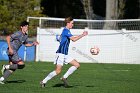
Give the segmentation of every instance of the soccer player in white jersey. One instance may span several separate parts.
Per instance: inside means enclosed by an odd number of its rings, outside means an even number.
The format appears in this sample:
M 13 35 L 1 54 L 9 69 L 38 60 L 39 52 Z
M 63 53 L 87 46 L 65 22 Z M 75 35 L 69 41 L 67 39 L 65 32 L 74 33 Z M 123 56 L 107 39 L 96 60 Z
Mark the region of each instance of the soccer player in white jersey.
M 80 67 L 80 65 L 75 59 L 71 58 L 68 54 L 69 44 L 71 39 L 74 43 L 75 42 L 85 36 L 89 34 L 88 33 L 87 31 L 84 31 L 81 35 L 75 36 L 72 35 L 70 31 L 70 30 L 73 26 L 74 22 L 72 17 L 66 17 L 64 23 L 65 21 L 65 25 L 66 25 L 61 34 L 59 42 L 60 42 L 60 44 L 58 50 L 56 52 L 56 57 L 54 63 L 55 65 L 56 63 L 56 67 L 55 70 L 49 73 L 40 83 L 41 87 L 45 87 L 46 83 L 55 76 L 59 74 L 60 74 L 61 71 L 64 64 L 70 64 L 72 65 L 68 70 L 63 76 L 61 79 L 64 83 L 64 87 L 68 87 L 67 79 L 69 75 L 70 75 Z
M 20 27 L 20 31 L 18 31 L 14 33 L 13 34 L 6 37 L 7 42 L 8 46 L 7 50 L 7 54 L 9 58 L 9 64 L 7 65 L 3 65 L 2 69 L 1 71 L 3 76 L 0 78 L 0 84 L 4 84 L 4 80 L 5 82 L 7 78 L 17 69 L 22 69 L 26 66 L 25 65 L 21 58 L 19 57 L 18 52 L 19 49 L 22 45 L 23 44 L 26 46 L 31 46 L 36 45 L 39 43 L 36 41 L 32 42 L 34 43 L 29 43 L 28 40 L 28 36 L 27 31 L 28 33 L 28 27 L 29 23 L 27 21 L 23 21 L 22 23 L 21 21 Z

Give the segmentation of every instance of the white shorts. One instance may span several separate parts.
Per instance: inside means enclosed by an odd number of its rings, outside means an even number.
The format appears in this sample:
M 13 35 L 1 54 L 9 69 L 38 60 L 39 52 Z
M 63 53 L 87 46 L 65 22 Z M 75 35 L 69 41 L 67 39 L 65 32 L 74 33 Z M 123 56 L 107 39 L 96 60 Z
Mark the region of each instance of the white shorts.
M 67 55 L 62 54 L 60 53 L 56 53 L 55 60 L 54 59 L 54 64 L 58 64 L 62 66 L 64 65 L 62 64 L 67 64 L 71 62 L 73 59 L 73 58 Z

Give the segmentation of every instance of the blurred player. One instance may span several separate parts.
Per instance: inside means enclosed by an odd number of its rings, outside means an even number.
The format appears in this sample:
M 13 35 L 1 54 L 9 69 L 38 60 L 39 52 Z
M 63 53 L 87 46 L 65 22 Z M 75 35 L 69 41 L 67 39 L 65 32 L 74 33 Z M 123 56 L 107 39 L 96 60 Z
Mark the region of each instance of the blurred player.
M 7 54 L 9 58 L 9 65 L 4 65 L 3 64 L 2 69 L 1 71 L 3 76 L 0 78 L 0 83 L 3 84 L 4 84 L 4 81 L 17 69 L 22 69 L 26 66 L 25 65 L 21 58 L 19 57 L 18 52 L 19 49 L 22 45 L 23 44 L 26 46 L 31 46 L 36 45 L 39 43 L 35 41 L 36 42 L 30 43 L 28 41 L 28 35 L 27 35 L 29 23 L 25 21 L 23 21 L 20 25 L 20 31 L 18 31 L 13 34 L 6 37 L 6 39 L 8 46 L 7 50 Z
M 48 80 L 52 79 L 52 78 L 60 73 L 64 64 L 70 64 L 72 65 L 68 70 L 63 76 L 61 79 L 64 83 L 64 87 L 68 87 L 68 84 L 67 79 L 69 75 L 70 75 L 80 67 L 80 65 L 76 60 L 72 58 L 68 55 L 68 51 L 70 40 L 72 40 L 74 42 L 80 39 L 88 34 L 87 30 L 86 32 L 85 30 L 81 35 L 77 36 L 73 36 L 70 31 L 70 30 L 73 26 L 74 22 L 72 17 L 67 17 L 66 19 L 65 17 L 65 22 L 66 26 L 63 30 L 62 32 L 59 40 L 60 44 L 58 50 L 56 52 L 56 57 L 54 63 L 55 65 L 56 63 L 56 67 L 55 70 L 49 73 L 46 78 L 45 78 L 40 82 L 41 86 L 41 87 L 45 87 L 45 85 L 48 81 Z

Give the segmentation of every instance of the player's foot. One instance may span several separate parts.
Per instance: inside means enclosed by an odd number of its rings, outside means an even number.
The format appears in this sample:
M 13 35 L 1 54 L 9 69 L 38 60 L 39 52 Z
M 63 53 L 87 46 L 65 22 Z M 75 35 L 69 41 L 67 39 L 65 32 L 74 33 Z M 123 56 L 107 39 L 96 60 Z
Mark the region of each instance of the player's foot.
M 6 70 L 5 65 L 2 65 L 2 67 L 1 71 L 2 75 L 4 74 L 5 70 Z
M 2 81 L 0 81 L 0 84 L 6 84 Z
M 0 84 L 5 84 L 4 81 L 4 79 L 3 81 L 0 77 Z
M 45 86 L 45 82 L 44 84 L 41 80 L 40 85 L 43 89 Z
M 61 78 L 62 82 L 63 80 L 64 86 L 65 87 L 69 87 L 68 83 L 66 78 Z

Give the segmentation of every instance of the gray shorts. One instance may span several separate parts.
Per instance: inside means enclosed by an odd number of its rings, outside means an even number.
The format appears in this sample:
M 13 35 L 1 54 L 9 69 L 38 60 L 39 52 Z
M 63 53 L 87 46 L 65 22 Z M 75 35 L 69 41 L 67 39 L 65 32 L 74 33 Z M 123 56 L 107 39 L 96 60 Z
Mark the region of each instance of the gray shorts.
M 9 58 L 9 62 L 11 62 L 15 64 L 16 64 L 21 61 L 23 60 L 19 57 L 19 56 L 17 52 L 14 52 L 13 55 L 10 55 L 7 49 L 7 53 Z

